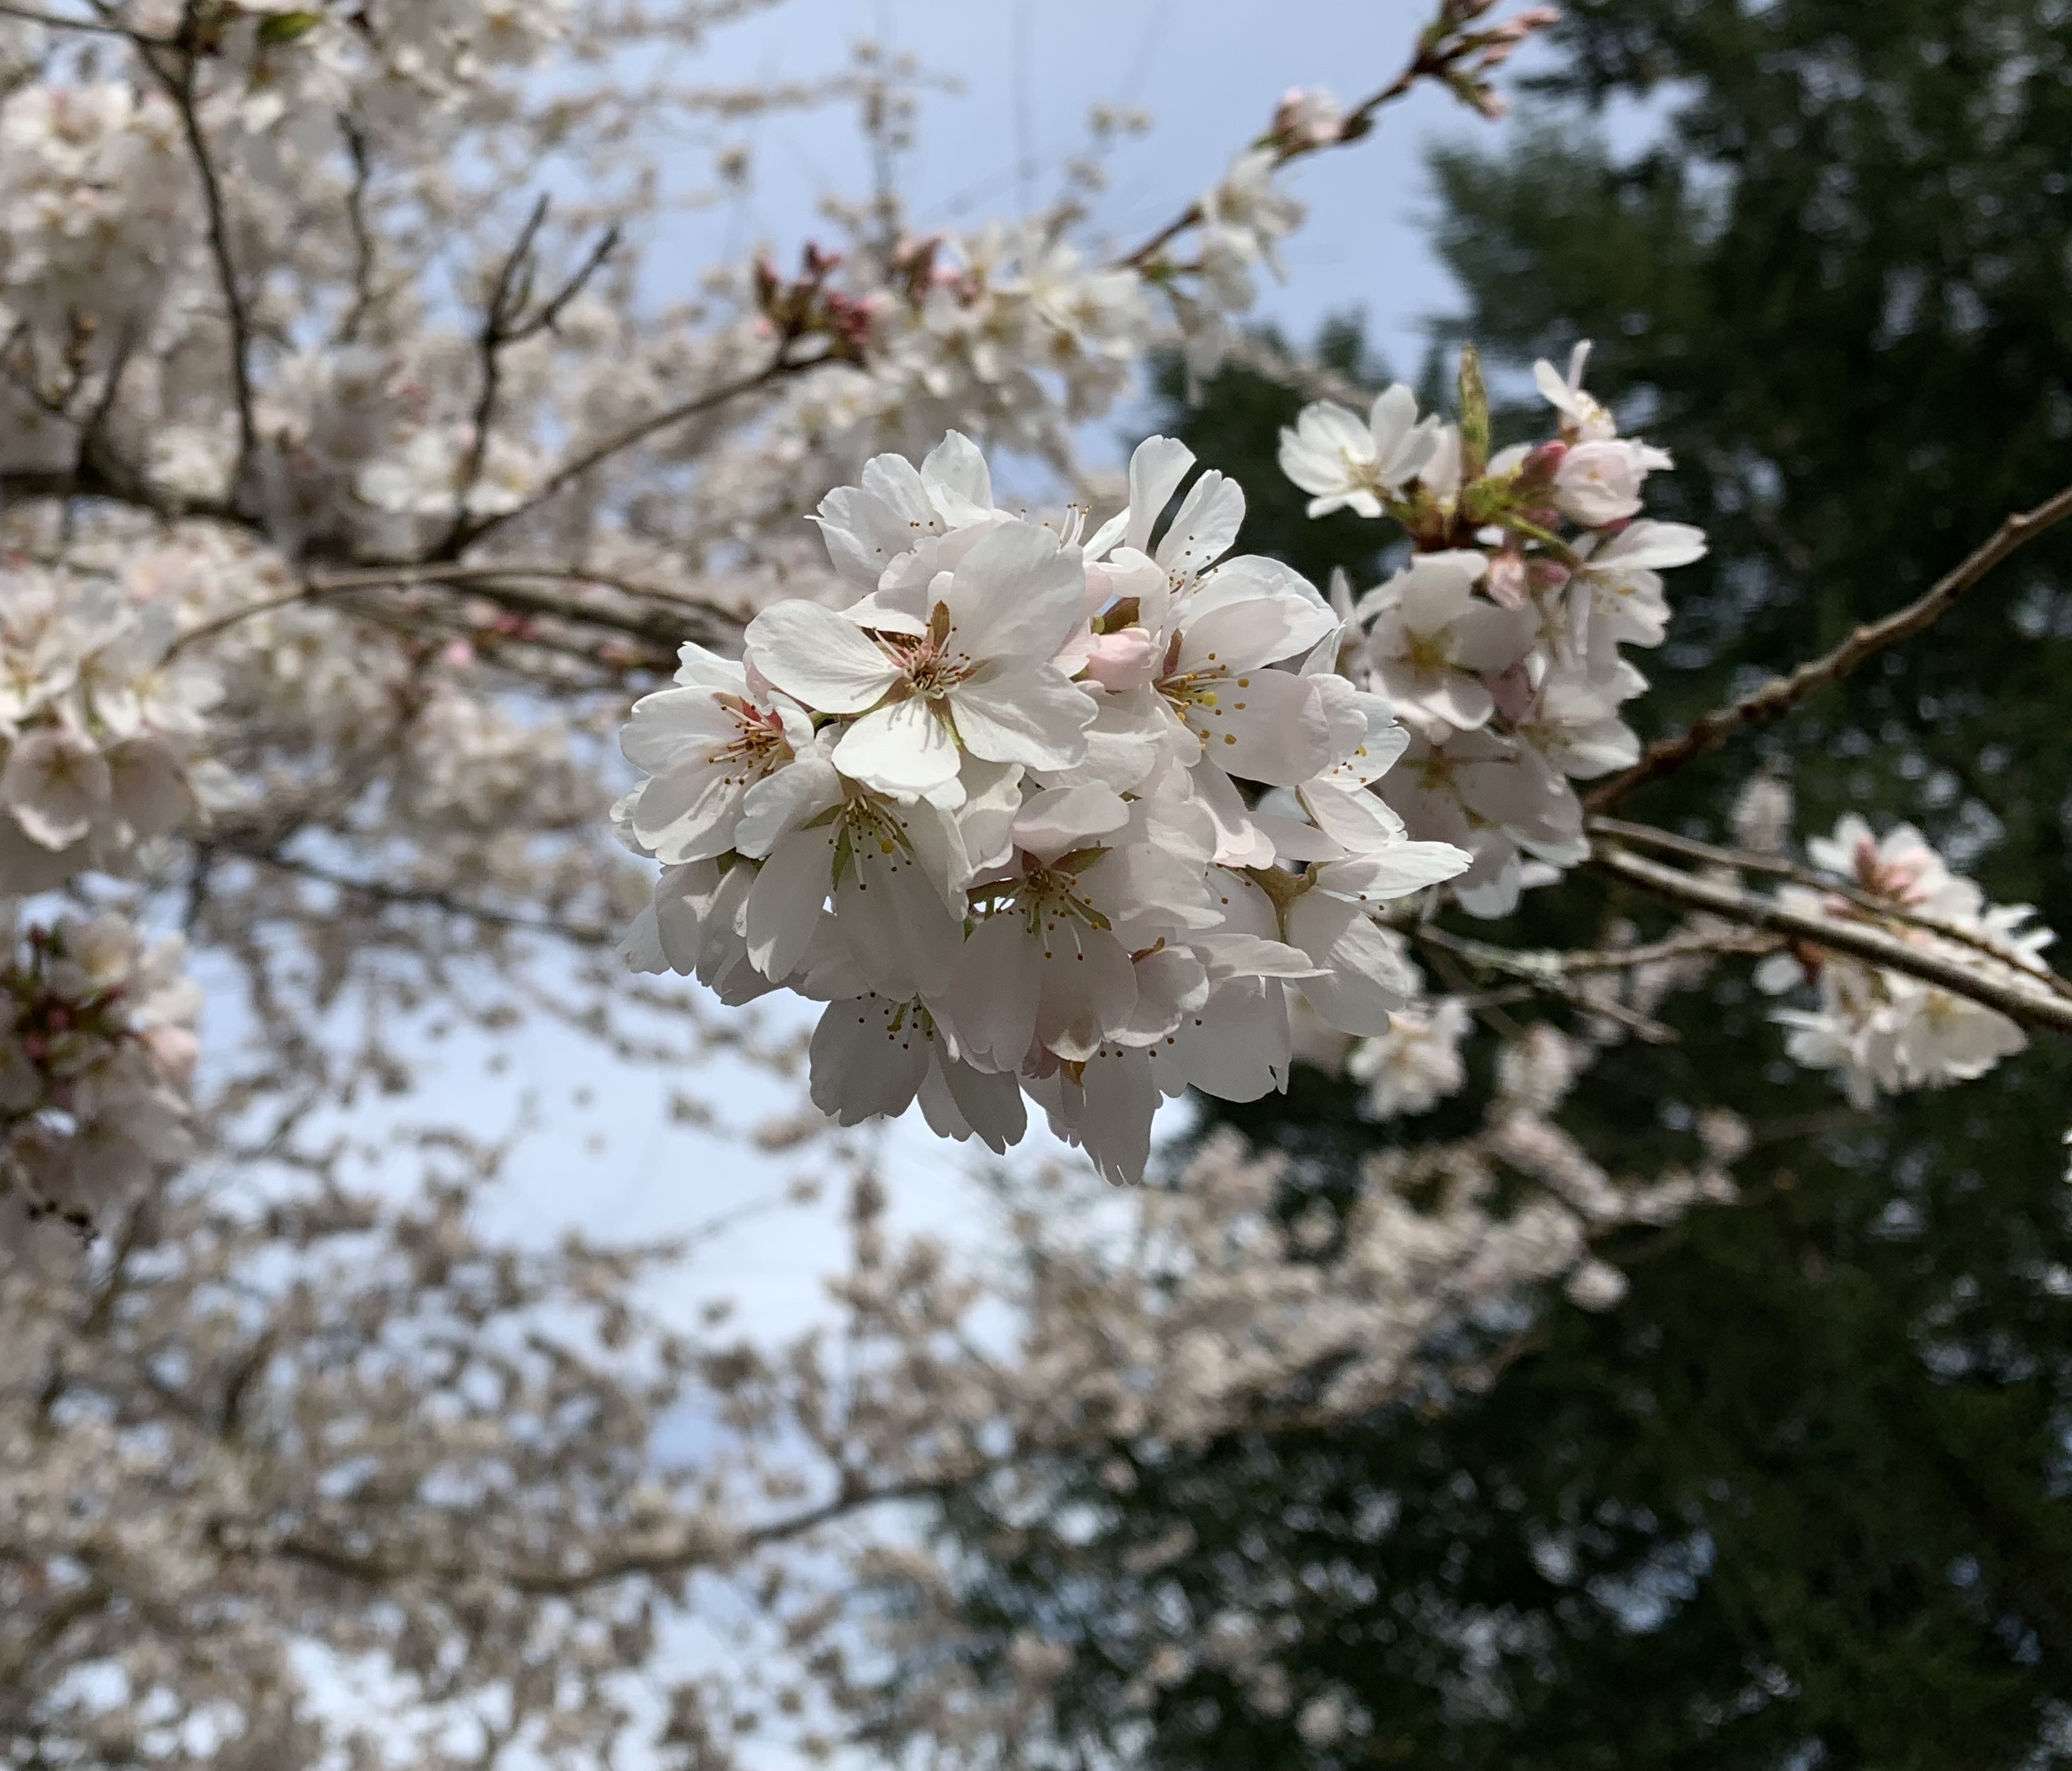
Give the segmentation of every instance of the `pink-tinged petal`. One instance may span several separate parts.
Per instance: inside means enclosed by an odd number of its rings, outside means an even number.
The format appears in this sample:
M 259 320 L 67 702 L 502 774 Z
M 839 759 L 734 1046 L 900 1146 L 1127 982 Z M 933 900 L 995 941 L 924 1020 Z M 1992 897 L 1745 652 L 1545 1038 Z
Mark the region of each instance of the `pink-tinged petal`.
M 882 794 L 906 798 L 927 794 L 956 778 L 959 765 L 958 751 L 947 725 L 929 700 L 916 696 L 870 712 L 848 729 L 833 750 L 831 758 L 837 770 Z
M 832 610 L 801 601 L 788 601 L 765 610 L 750 623 L 746 634 L 746 655 L 767 681 L 810 709 L 835 714 L 861 713 L 876 704 L 899 678 L 900 672 L 854 624 Z
M 1184 721 L 1202 742 L 1203 760 L 1235 778 L 1275 786 L 1294 787 L 1314 777 L 1330 763 L 1330 723 L 1311 679 L 1263 668 L 1218 683 L 1214 705 L 1198 703 L 1185 709 Z
M 1087 756 L 1087 732 L 1098 711 L 1092 696 L 1044 664 L 990 665 L 952 688 L 948 696 L 959 737 L 971 754 L 993 762 L 1018 762 L 1033 769 L 1054 770 L 1075 766 Z

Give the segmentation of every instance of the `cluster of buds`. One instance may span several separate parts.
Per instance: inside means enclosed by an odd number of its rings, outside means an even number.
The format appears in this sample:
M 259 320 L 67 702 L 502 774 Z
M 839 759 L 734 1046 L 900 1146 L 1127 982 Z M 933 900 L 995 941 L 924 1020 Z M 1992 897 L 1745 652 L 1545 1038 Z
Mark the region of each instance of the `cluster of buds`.
M 754 268 L 755 303 L 765 325 L 783 347 L 783 360 L 790 362 L 829 361 L 864 362 L 870 341 L 877 304 L 871 298 L 855 298 L 830 285 L 830 277 L 843 264 L 843 254 L 824 252 L 810 241 L 803 249 L 801 270 L 797 277 L 787 280 L 767 256 L 758 257 Z
M 1505 116 L 1507 105 L 1490 83 L 1492 77 L 1529 37 L 1559 23 L 1562 14 L 1552 6 L 1538 5 L 1482 31 L 1469 28 L 1494 7 L 1497 0 L 1445 0 L 1438 15 L 1420 40 L 1420 71 L 1443 82 L 1462 101 L 1492 121 Z

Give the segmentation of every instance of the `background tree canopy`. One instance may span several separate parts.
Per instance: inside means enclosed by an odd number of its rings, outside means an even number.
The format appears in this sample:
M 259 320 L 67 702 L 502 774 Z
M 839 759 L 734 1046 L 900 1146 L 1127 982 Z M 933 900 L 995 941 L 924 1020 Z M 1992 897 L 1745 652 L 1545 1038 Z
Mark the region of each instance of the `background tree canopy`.
M 1849 1115 L 1828 1084 L 1788 1064 L 1741 968 L 1671 1012 L 1679 1043 L 1623 1050 L 1586 1079 L 1563 1116 L 1592 1147 L 1642 1171 L 1672 1159 L 1708 1102 L 1758 1103 L 1745 1199 L 1610 1249 L 1633 1281 L 1626 1302 L 1598 1316 L 1550 1300 L 1531 1350 L 1482 1394 L 1440 1396 L 1330 1434 L 1233 1436 L 1170 1465 L 1069 1469 L 1049 1520 L 1007 1534 L 974 1502 L 948 1514 L 976 1553 L 968 1614 L 983 1661 L 1026 1629 L 1076 1648 L 1061 1707 L 1091 1751 L 1149 1720 L 1147 1762 L 1161 1766 L 2037 1766 L 2072 1757 L 2072 1242 L 2063 1152 L 2072 1062 L 2055 1048 L 1974 1083 Z M 1438 154 L 1441 247 L 1467 301 L 1435 334 L 1430 394 L 1457 339 L 1476 339 L 1500 388 L 1530 395 L 1520 370 L 1593 338 L 1592 388 L 1679 462 L 1659 514 L 1703 524 L 1712 557 L 1679 577 L 1670 643 L 1647 660 L 1659 734 L 1916 596 L 2001 520 L 2064 483 L 2072 457 L 2072 5 L 2049 0 L 1575 0 L 1519 152 Z M 1719 840 L 1738 786 L 1764 758 L 1791 780 L 1808 832 L 1848 811 L 1917 824 L 1990 891 L 2072 926 L 2062 713 L 2072 693 L 2072 553 L 2061 540 L 2025 553 L 1934 630 L 1773 729 L 1635 798 L 1635 816 Z M 1227 371 L 1189 408 L 1172 371 L 1160 423 L 1252 490 L 1247 549 L 1281 554 L 1321 583 L 1335 563 L 1371 583 L 1379 529 L 1342 514 L 1314 524 L 1272 466 L 1276 434 L 1301 397 L 1245 372 Z M 1354 1086 L 1305 1071 L 1287 1096 L 1214 1112 L 1297 1157 L 1288 1210 L 1350 1198 L 1361 1158 L 1394 1134 L 1361 1118 Z M 1283 1633 L 1289 1689 L 1242 1696 L 1237 1665 L 1147 1666 L 1144 1616 L 1244 1607 Z M 1635 161 L 1614 158 L 1592 125 L 1603 105 L 1638 98 L 1663 108 L 1656 144 Z M 1318 342 L 1327 362 L 1374 381 L 1350 323 Z M 1660 927 L 1649 907 L 1610 893 L 1602 912 Z M 1531 895 L 1503 939 L 1543 939 Z

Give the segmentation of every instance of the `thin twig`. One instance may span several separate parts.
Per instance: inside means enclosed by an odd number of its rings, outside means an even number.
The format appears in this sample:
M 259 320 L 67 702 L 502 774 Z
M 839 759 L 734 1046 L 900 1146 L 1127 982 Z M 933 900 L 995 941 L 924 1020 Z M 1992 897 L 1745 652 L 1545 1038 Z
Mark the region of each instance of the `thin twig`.
M 294 592 L 244 606 L 192 628 L 176 639 L 171 651 L 188 648 L 252 618 L 297 606 L 314 605 L 364 590 L 426 587 L 464 590 L 527 614 L 608 628 L 672 650 L 686 637 L 684 625 L 708 639 L 725 639 L 738 636 L 744 618 L 735 611 L 657 586 L 579 565 L 509 564 L 407 564 L 317 574 Z M 506 580 L 532 580 L 594 585 L 655 604 L 673 615 L 626 615 L 605 608 L 515 589 Z
M 441 551 L 450 558 L 512 521 L 532 512 L 566 487 L 612 458 L 662 432 L 787 374 L 812 365 L 791 363 L 780 355 L 757 371 L 635 423 L 588 450 L 554 471 L 522 503 L 507 512 L 488 514 L 473 520 Z
M 341 113 L 338 121 L 354 168 L 353 179 L 346 193 L 345 210 L 355 250 L 354 300 L 339 323 L 338 341 L 344 344 L 354 343 L 373 300 L 376 248 L 366 214 L 366 199 L 372 179 L 372 164 L 365 134 L 349 115 Z
M 1651 827 L 1598 816 L 1586 820 L 1586 832 L 1614 838 L 1705 864 L 1777 877 L 1844 901 L 1881 920 L 1901 923 L 1975 949 L 2003 964 L 2016 967 L 2068 1000 L 2072 1000 L 2072 983 L 2035 959 L 2017 954 L 1988 934 L 1916 911 L 1843 879 L 1801 866 L 1783 858 L 1743 849 L 1724 848 Z
M 1614 846 L 1597 850 L 1591 864 L 1598 869 L 1672 903 L 1710 912 L 1735 922 L 1866 961 L 1874 966 L 1915 977 L 2001 1013 L 2024 1025 L 2072 1033 L 2072 1003 L 2017 982 L 2025 974 L 2009 966 L 2006 979 L 1992 977 L 1971 966 L 1876 927 L 1805 912 L 1728 882 L 1690 874 Z
M 451 520 L 444 548 L 458 551 L 456 543 L 467 528 L 468 503 L 479 481 L 485 462 L 500 389 L 502 351 L 513 335 L 516 318 L 530 297 L 532 257 L 537 236 L 548 216 L 550 199 L 544 193 L 536 200 L 496 277 L 478 339 L 478 354 L 481 363 L 480 384 L 467 450 L 455 482 Z
M 1276 162 L 1276 168 L 1328 147 L 1350 144 L 1369 133 L 1374 113 L 1407 93 L 1421 79 L 1440 72 L 1444 64 L 1429 45 L 1421 44 L 1417 52 L 1396 79 L 1364 99 L 1347 114 L 1342 133 L 1330 142 L 1297 142 L 1284 146 Z M 1113 261 L 1111 268 L 1143 269 L 1175 238 L 1206 218 L 1202 202 L 1198 199 L 1137 246 Z
M 1614 969 L 1618 965 L 1646 963 L 1637 947 L 1623 963 L 1609 953 L 1570 954 L 1519 951 L 1455 935 L 1435 924 L 1425 923 L 1413 931 L 1420 942 L 1457 956 L 1468 964 L 1517 978 L 1537 992 L 1553 996 L 1581 1010 L 1612 1020 L 1649 1044 L 1676 1043 L 1680 1036 L 1671 1027 L 1618 1001 L 1591 996 L 1578 980 L 1581 973 Z M 1720 951 L 1716 938 L 1702 950 Z M 1680 954 L 1698 950 L 1687 943 L 1676 949 Z M 1568 967 L 1569 960 L 1601 962 Z M 1667 949 L 1671 943 L 1656 943 Z
M 1926 629 L 2004 559 L 2072 514 L 2072 486 L 2033 509 L 2008 517 L 1990 538 L 1914 602 L 1878 621 L 1861 625 L 1834 650 L 1698 721 L 1684 734 L 1652 743 L 1637 764 L 1594 790 L 1585 800 L 1591 812 L 1607 811 L 1638 787 L 1675 772 L 1750 727 L 1785 714 L 1819 688 L 1847 676 L 1871 656 Z
M 258 451 L 258 442 L 250 368 L 251 331 L 230 249 L 227 212 L 220 182 L 199 119 L 195 99 L 196 57 L 183 45 L 176 51 L 180 59 L 178 73 L 166 72 L 152 55 L 142 57 L 175 105 L 203 191 L 212 253 L 224 301 L 231 344 L 231 372 L 240 434 L 240 458 L 232 480 L 233 496 L 242 487 Z
M 117 36 L 147 47 L 168 49 L 178 47 L 174 40 L 142 33 L 115 23 L 53 15 L 33 8 L 0 0 L 0 15 L 52 29 L 76 31 L 97 35 Z
M 397 887 L 342 874 L 314 864 L 273 853 L 237 849 L 241 858 L 388 906 L 436 910 L 450 915 L 516 932 L 545 935 L 584 947 L 611 946 L 617 938 L 610 931 L 569 925 L 500 910 L 467 902 L 434 888 Z

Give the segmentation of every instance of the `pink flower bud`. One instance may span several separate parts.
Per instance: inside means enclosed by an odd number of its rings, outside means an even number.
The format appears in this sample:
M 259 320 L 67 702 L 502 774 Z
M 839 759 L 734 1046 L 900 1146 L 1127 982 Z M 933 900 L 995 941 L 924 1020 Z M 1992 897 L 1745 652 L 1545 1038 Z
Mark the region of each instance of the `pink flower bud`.
M 1141 627 L 1130 627 L 1114 633 L 1096 635 L 1087 667 L 1087 674 L 1108 690 L 1120 692 L 1153 681 L 1157 674 L 1158 654 L 1156 637 Z

